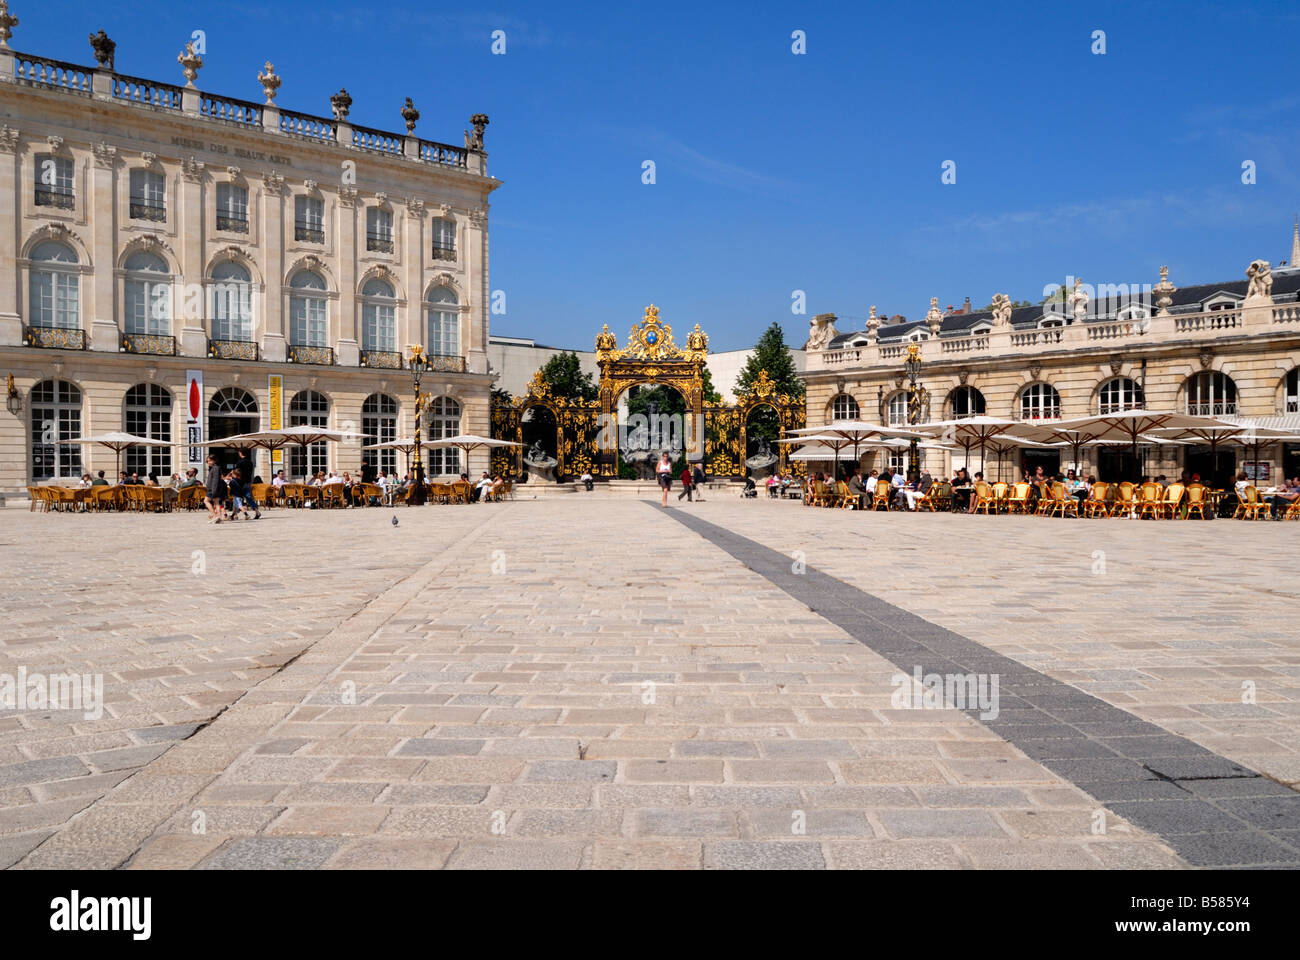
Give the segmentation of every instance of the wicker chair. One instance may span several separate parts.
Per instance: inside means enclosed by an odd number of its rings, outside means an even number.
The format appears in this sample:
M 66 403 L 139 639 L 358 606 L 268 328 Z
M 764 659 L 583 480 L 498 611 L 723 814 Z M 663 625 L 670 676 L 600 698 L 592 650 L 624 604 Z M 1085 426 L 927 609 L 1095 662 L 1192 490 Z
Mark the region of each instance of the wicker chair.
M 1141 485 L 1137 506 L 1139 519 L 1149 516 L 1159 518 L 1163 512 L 1163 490 L 1159 484 L 1149 481 Z
M 1269 504 L 1261 499 L 1257 487 L 1248 484 L 1243 491 L 1239 504 L 1234 514 L 1234 518 L 1244 518 L 1252 520 L 1260 519 L 1261 514 L 1266 520 L 1269 515 Z
M 873 496 L 871 500 L 870 508 L 873 512 L 877 510 L 883 509 L 887 512 L 891 509 L 894 496 L 894 491 L 892 485 L 887 482 L 882 481 L 877 483 Z
M 1120 482 L 1111 510 L 1110 517 L 1131 514 L 1137 504 L 1134 496 L 1135 484 L 1128 481 Z
M 917 511 L 927 508 L 932 512 L 942 509 L 946 511 L 951 508 L 952 489 L 948 482 L 940 482 L 932 485 L 928 491 L 916 499 Z
M 996 503 L 994 499 L 992 486 L 985 481 L 977 481 L 974 486 L 974 493 L 975 503 L 974 512 L 978 513 L 982 508 L 987 515 L 991 511 L 996 511 Z
M 1100 515 L 1104 517 L 1108 515 L 1109 507 L 1107 496 L 1110 484 L 1106 482 L 1099 481 L 1093 485 L 1088 497 L 1083 506 L 1083 517 L 1094 518 Z
M 997 481 L 992 485 L 994 504 L 994 508 L 996 512 L 1002 512 L 1009 511 L 1009 498 L 1011 490 L 1010 484 L 1001 481 Z
M 1032 485 L 1027 482 L 1016 482 L 1011 488 L 1006 500 L 1008 513 L 1028 513 L 1029 507 L 1029 496 Z
M 1169 519 L 1178 519 L 1186 487 L 1180 483 L 1171 483 L 1164 492 L 1164 496 L 1161 506 L 1161 513 Z

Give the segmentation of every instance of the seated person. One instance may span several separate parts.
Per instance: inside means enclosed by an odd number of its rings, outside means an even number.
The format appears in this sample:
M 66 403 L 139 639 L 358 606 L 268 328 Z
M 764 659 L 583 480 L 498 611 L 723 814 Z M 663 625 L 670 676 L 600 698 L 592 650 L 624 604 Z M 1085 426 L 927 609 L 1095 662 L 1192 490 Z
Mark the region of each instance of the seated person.
M 275 473 L 272 483 L 277 488 L 285 486 L 286 481 L 283 468 Z
M 746 476 L 744 483 L 744 489 L 742 492 L 742 497 L 756 497 L 757 493 L 757 487 L 756 483 L 752 477 Z
M 866 504 L 867 490 L 862 477 L 860 470 L 855 470 L 848 483 L 849 488 L 851 493 L 857 497 L 858 503 L 860 509 L 865 508 Z
M 594 479 L 589 470 L 584 470 L 584 471 L 580 478 L 585 487 L 588 492 L 592 491 L 594 487 Z M 521 479 L 521 483 L 526 481 Z M 526 472 L 523 476 L 526 477 Z
M 106 486 L 110 485 L 105 478 L 105 471 L 100 470 L 92 481 L 92 486 Z
M 189 489 L 187 488 L 202 486 L 202 482 L 198 478 L 198 472 L 197 468 L 189 468 L 186 473 L 185 479 L 180 483 L 180 489 Z

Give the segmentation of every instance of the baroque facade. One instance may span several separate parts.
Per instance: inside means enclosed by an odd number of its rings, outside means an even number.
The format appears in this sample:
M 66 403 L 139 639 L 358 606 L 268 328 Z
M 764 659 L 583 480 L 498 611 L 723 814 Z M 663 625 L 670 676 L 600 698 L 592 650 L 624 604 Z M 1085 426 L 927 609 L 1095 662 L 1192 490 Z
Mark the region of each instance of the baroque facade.
M 185 85 L 140 79 L 115 72 L 113 42 L 101 33 L 90 41 L 98 66 L 88 67 L 16 52 L 0 41 L 0 374 L 9 384 L 6 412 L 0 412 L 0 492 L 114 466 L 116 456 L 105 448 L 57 444 L 67 437 L 125 431 L 182 445 L 128 448 L 123 467 L 168 477 L 206 453 L 189 443 L 304 422 L 361 433 L 369 439 L 277 454 L 274 465 L 292 475 L 318 469 L 359 470 L 364 457 L 385 468 L 406 466 L 395 454 L 361 450 L 362 444 L 410 434 L 415 427 L 408 345 L 422 343 L 435 368 L 424 376 L 426 436 L 488 432 L 491 382 L 487 353 L 489 313 L 488 198 L 501 183 L 488 175 L 483 136 L 488 117 L 476 113 L 461 148 L 416 136 L 419 113 L 409 98 L 399 111 L 405 134 L 352 125 L 347 91 L 329 97 L 332 117 L 292 112 L 274 103 L 281 81 L 270 62 L 255 77 L 263 96 L 250 102 L 204 92 L 197 82 L 203 59 L 190 46 L 178 56 Z M 454 451 L 430 451 L 433 475 L 487 467 L 487 454 L 466 466 Z M 258 452 L 258 472 L 267 471 L 266 453 Z
M 926 389 L 918 423 L 983 414 L 1032 422 L 1074 418 L 1136 407 L 1211 415 L 1300 433 L 1300 221 L 1293 231 L 1290 265 L 1272 270 L 1268 261 L 1252 260 L 1243 278 L 1177 287 L 1162 267 L 1159 281 L 1141 287 L 1088 285 L 1077 279 L 1057 303 L 1014 307 L 1005 294 L 996 295 L 989 310 L 941 311 L 934 297 L 923 321 L 895 322 L 870 312 L 865 331 L 836 332 L 833 314 L 813 318 L 806 374 L 809 425 L 852 417 L 906 425 L 910 390 L 903 366 L 909 344 L 918 345 L 923 362 L 919 383 Z M 1083 449 L 1080 468 L 1103 479 L 1131 479 L 1139 472 L 1176 476 L 1183 468 L 1222 481 L 1240 468 L 1269 479 L 1300 474 L 1300 444 L 1285 443 L 1259 449 L 1258 467 L 1253 453 L 1241 447 L 1221 446 L 1211 464 L 1208 446 L 1147 445 L 1141 466 L 1120 448 Z M 1049 470 L 1071 466 L 1071 452 L 1026 448 L 1006 454 L 1005 474 L 1040 462 Z M 933 472 L 963 465 L 965 455 L 926 450 L 924 465 Z M 902 468 L 905 452 L 881 457 Z M 987 472 L 995 480 L 998 466 L 990 454 Z

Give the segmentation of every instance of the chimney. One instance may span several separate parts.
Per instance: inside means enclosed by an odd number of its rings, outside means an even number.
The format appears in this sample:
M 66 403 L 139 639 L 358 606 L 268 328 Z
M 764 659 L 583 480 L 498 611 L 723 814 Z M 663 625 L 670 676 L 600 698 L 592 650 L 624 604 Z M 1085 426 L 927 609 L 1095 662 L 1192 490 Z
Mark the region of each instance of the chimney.
M 972 307 L 971 302 L 969 296 L 967 296 L 964 301 L 962 313 L 969 314 L 972 312 Z

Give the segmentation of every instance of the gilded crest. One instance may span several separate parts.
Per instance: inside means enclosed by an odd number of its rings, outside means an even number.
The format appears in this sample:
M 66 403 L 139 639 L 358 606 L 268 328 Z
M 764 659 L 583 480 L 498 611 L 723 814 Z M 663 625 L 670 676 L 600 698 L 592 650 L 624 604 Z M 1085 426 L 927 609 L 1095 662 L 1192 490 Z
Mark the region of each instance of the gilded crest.
M 627 345 L 621 354 L 621 359 L 652 360 L 685 359 L 685 354 L 674 342 L 671 327 L 659 321 L 659 310 L 654 304 L 647 306 L 642 322 L 631 329 Z

